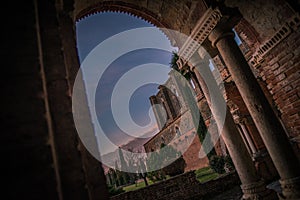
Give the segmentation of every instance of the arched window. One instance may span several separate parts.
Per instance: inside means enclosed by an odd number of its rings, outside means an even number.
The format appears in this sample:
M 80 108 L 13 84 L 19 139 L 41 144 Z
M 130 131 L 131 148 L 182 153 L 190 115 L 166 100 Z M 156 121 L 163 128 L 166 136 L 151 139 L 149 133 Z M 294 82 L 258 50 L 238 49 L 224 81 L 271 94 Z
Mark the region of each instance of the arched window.
M 176 125 L 175 129 L 176 135 L 177 137 L 181 136 L 181 134 L 180 130 Z
M 165 140 L 163 136 L 161 137 L 162 143 L 165 143 Z
M 163 106 L 164 111 L 163 114 L 164 112 L 166 117 L 165 118 L 166 120 L 170 119 L 169 112 L 168 114 L 166 102 L 162 97 L 161 99 L 161 103 Z
M 173 85 L 172 89 L 172 93 L 176 95 L 178 98 L 179 95 L 175 87 Z
M 193 79 L 190 79 L 190 83 L 193 89 L 197 88 L 196 87 L 194 83 Z

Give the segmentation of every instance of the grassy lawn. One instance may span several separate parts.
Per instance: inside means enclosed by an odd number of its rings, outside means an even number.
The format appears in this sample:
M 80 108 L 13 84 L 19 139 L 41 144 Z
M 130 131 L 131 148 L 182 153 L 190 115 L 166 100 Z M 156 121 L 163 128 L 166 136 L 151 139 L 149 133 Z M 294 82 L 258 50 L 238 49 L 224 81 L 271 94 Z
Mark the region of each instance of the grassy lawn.
M 214 172 L 210 167 L 206 167 L 195 171 L 196 177 L 198 181 L 202 183 L 216 178 L 220 175 L 219 174 Z M 141 181 L 137 183 L 137 185 L 135 184 L 133 184 L 122 188 L 126 191 L 124 192 L 132 191 L 145 187 L 145 185 L 144 181 Z M 150 180 L 148 180 L 148 184 L 150 185 L 154 183 Z M 167 176 L 167 180 L 168 179 L 171 177 Z
M 198 181 L 202 183 L 216 178 L 220 175 L 219 174 L 215 172 L 209 167 L 206 167 L 195 171 L 196 177 Z
M 136 184 L 138 185 L 134 184 L 124 187 L 123 188 L 125 191 L 126 192 L 135 190 L 145 187 L 145 182 L 143 181 L 140 182 Z M 150 180 L 148 180 L 148 184 L 150 185 L 154 183 Z
M 136 190 L 141 188 L 146 187 L 146 186 L 144 181 L 142 181 L 138 183 L 136 184 L 138 185 L 134 184 L 124 187 L 122 188 L 126 191 L 125 192 Z M 147 178 L 148 182 L 148 185 L 150 185 L 154 183 L 154 182 L 148 179 Z M 168 175 L 166 175 L 166 180 L 170 178 L 172 178 Z M 156 181 L 155 183 L 159 182 L 160 181 Z

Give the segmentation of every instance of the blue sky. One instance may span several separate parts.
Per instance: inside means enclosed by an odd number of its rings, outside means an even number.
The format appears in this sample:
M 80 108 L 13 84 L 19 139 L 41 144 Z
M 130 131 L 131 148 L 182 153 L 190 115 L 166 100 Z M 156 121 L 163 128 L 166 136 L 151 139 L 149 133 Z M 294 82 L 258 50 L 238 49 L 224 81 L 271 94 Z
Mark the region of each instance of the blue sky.
M 135 123 L 140 126 L 144 126 L 148 125 L 146 129 L 135 129 L 125 128 L 132 130 L 130 134 L 118 126 L 114 119 L 111 107 L 111 102 L 112 94 L 119 80 L 133 69 L 137 68 L 149 63 L 153 66 L 153 70 L 158 72 L 152 76 L 161 81 L 166 81 L 168 77 L 167 74 L 171 68 L 165 67 L 161 69 L 160 65 L 168 66 L 171 59 L 171 53 L 174 49 L 166 37 L 160 30 L 156 29 L 158 33 L 149 35 L 151 38 L 153 35 L 153 42 L 157 42 L 164 43 L 168 51 L 160 49 L 148 48 L 130 51 L 120 56 L 107 66 L 98 82 L 93 85 L 94 81 L 88 82 L 93 74 L 84 73 L 84 78 L 86 81 L 86 87 L 96 87 L 95 101 L 95 105 L 90 107 L 95 110 L 96 116 L 92 116 L 94 123 L 98 123 L 110 141 L 116 145 L 120 145 L 142 135 L 153 135 L 158 131 L 150 117 L 152 113 L 149 100 L 149 97 L 157 92 L 157 84 L 148 84 L 142 85 L 130 96 L 129 105 L 121 101 L 126 95 L 122 95 L 122 91 L 118 97 L 120 105 L 127 106 L 130 112 L 130 116 Z M 92 50 L 103 43 L 102 42 L 124 31 L 142 27 L 153 27 L 152 25 L 138 18 L 122 13 L 114 13 L 108 12 L 90 16 L 76 23 L 77 45 L 80 62 L 84 62 Z M 111 46 L 106 50 L 114 52 L 122 45 L 118 43 Z M 147 74 L 143 74 L 133 77 L 137 79 L 148 79 Z M 111 149 L 108 144 L 100 141 L 100 145 L 105 146 L 105 150 Z M 102 52 L 100 52 L 98 58 L 100 64 Z M 98 126 L 95 126 L 96 133 L 100 131 Z M 134 43 L 134 40 L 128 42 Z M 103 54 L 108 53 L 103 51 Z

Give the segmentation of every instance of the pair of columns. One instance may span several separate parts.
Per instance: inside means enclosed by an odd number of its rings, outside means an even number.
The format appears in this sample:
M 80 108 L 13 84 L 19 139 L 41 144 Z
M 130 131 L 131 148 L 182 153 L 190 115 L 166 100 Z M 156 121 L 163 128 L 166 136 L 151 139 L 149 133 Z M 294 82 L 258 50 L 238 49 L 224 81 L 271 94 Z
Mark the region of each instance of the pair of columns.
M 255 167 L 242 138 L 236 126 L 233 118 L 214 77 L 209 67 L 209 62 L 208 58 L 201 59 L 199 55 L 195 55 L 189 60 L 191 64 L 190 70 L 195 73 L 201 88 L 209 106 L 218 128 L 226 145 L 242 184 L 243 195 L 243 199 L 255 199 L 259 198 L 268 199 L 273 199 L 274 195 L 271 191 L 267 190 L 265 184 L 258 175 Z
M 280 181 L 282 189 L 282 198 L 287 199 L 300 199 L 300 165 L 291 146 L 283 128 L 267 100 L 263 92 L 243 55 L 238 46 L 234 40 L 234 34 L 230 27 L 226 27 L 221 24 L 214 28 L 207 38 L 211 41 L 213 47 L 216 47 L 223 59 L 233 79 L 260 134 L 279 174 L 281 179 Z M 223 137 L 236 168 L 242 183 L 242 189 L 244 193 L 244 199 L 257 199 L 257 197 L 264 199 L 274 198 L 266 190 L 264 183 L 260 179 L 257 174 L 254 166 L 241 137 L 236 127 L 231 114 L 227 108 L 225 121 L 223 129 L 221 130 L 222 126 L 219 116 L 223 114 L 219 112 L 222 102 L 216 102 L 212 103 L 210 99 L 218 99 L 218 101 L 225 101 L 211 72 L 208 65 L 208 60 L 201 58 L 197 53 L 189 60 L 193 67 L 191 68 L 195 73 L 199 81 L 200 85 L 207 100 L 217 123 L 219 130 L 222 131 Z M 207 83 L 209 83 L 210 90 L 208 90 Z

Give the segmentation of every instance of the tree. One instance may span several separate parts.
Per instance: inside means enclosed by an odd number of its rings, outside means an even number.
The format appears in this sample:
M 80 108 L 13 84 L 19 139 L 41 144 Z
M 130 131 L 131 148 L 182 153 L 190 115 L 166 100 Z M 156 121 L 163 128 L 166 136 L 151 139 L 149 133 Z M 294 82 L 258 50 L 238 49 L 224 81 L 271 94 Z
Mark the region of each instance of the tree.
M 110 184 L 114 186 L 116 186 L 117 178 L 117 176 L 115 170 L 112 168 L 111 167 L 108 171 L 109 178 L 110 180 Z
M 152 171 L 148 173 L 148 177 L 153 181 L 162 180 L 166 178 L 166 175 L 170 175 L 172 176 L 183 173 L 185 168 L 186 164 L 180 152 L 170 145 L 168 145 L 162 144 L 160 150 L 158 151 L 152 152 L 150 157 L 147 161 L 147 166 L 151 169 L 160 169 L 158 170 Z
M 147 175 L 148 175 L 145 163 L 145 161 L 142 157 L 141 159 L 140 157 L 138 167 L 138 172 L 140 177 L 143 178 L 144 181 L 146 186 L 148 186 Z

